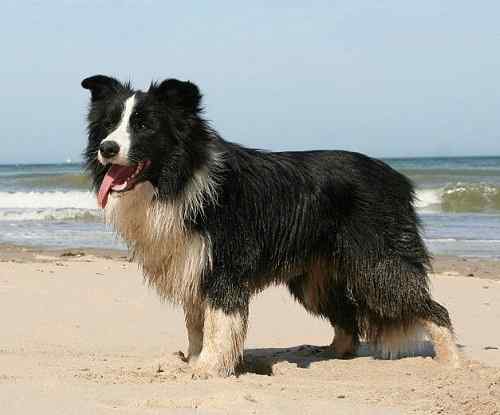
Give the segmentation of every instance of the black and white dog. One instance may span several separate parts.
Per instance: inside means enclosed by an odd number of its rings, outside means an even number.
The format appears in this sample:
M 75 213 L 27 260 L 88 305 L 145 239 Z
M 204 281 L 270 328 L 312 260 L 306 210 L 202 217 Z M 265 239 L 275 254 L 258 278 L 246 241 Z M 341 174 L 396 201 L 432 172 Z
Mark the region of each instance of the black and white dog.
M 222 139 L 201 116 L 200 92 L 193 83 L 170 79 L 151 85 L 147 92 L 137 91 L 113 78 L 97 75 L 83 80 L 82 86 L 91 92 L 88 126 L 89 140 L 85 154 L 87 167 L 107 219 L 128 244 L 133 255 L 142 267 L 147 281 L 165 298 L 183 306 L 189 339 L 188 359 L 198 376 L 233 375 L 242 357 L 251 297 L 269 285 L 285 284 L 291 293 L 310 313 L 329 319 L 335 331 L 332 348 L 339 357 L 354 353 L 361 337 L 371 343 L 378 357 L 395 358 L 408 352 L 417 332 L 424 332 L 433 343 L 437 358 L 456 365 L 459 361 L 448 311 L 430 297 L 428 280 L 429 256 L 419 233 L 419 224 L 413 204 L 414 192 L 409 180 L 382 162 L 357 153 L 340 151 L 269 152 L 245 148 Z

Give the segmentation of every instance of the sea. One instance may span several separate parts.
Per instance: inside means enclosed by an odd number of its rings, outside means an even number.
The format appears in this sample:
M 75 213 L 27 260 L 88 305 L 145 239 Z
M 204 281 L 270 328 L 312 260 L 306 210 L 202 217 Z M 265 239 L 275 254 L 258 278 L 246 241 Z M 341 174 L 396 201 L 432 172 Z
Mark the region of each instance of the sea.
M 500 259 L 500 157 L 435 157 L 425 158 L 384 159 L 389 165 L 409 177 L 415 184 L 417 191 L 417 209 L 423 224 L 423 236 L 432 254 Z M 125 245 L 104 222 L 102 212 L 98 209 L 95 196 L 89 189 L 90 185 L 79 163 L 58 164 L 32 164 L 0 165 L 0 243 L 57 248 L 94 248 L 125 249 Z

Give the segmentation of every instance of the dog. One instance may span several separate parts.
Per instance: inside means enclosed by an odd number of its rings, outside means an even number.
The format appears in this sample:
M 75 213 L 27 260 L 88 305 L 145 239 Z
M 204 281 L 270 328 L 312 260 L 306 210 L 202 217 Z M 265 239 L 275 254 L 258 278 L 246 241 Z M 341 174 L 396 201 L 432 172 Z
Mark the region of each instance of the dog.
M 283 284 L 307 311 L 330 321 L 335 331 L 331 349 L 340 358 L 354 354 L 362 338 L 371 344 L 375 357 L 392 359 L 411 354 L 417 333 L 424 333 L 433 344 L 436 358 L 457 366 L 459 360 L 448 310 L 430 297 L 429 284 L 430 258 L 420 234 L 420 225 L 414 206 L 414 188 L 409 180 L 383 162 L 358 153 L 341 151 L 270 152 L 247 148 L 224 140 L 203 117 L 200 90 L 192 82 L 169 79 L 151 85 L 145 93 L 108 76 L 96 75 L 83 80 L 81 85 L 91 93 L 88 115 L 88 144 L 84 153 L 87 169 L 106 219 L 126 242 L 134 259 L 140 264 L 147 282 L 156 289 L 161 297 L 184 308 L 189 344 L 186 359 L 199 377 L 234 375 L 242 360 L 251 297 L 270 285 Z

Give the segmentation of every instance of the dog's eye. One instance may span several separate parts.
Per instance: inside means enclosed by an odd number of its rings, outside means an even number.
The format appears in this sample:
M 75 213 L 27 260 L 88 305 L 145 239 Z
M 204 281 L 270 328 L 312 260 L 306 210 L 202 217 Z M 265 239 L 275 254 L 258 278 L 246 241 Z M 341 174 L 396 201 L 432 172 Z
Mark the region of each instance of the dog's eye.
M 104 125 L 106 129 L 111 129 L 114 125 L 115 124 L 112 120 L 109 120 L 105 121 Z
M 150 127 L 148 125 L 142 117 L 136 117 L 135 121 L 134 122 L 134 127 L 137 131 L 141 131 L 146 130 Z

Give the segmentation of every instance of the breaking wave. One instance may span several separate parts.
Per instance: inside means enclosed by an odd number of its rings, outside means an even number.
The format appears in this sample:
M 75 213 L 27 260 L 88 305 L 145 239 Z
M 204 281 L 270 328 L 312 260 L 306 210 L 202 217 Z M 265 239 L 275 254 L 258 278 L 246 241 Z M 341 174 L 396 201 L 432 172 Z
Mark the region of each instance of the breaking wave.
M 0 221 L 102 221 L 102 212 L 98 209 L 95 195 L 89 191 L 69 190 L 71 191 L 13 192 L 0 192 Z M 458 183 L 440 188 L 432 189 L 421 189 L 417 191 L 416 208 L 422 212 L 437 212 L 460 213 L 472 212 L 481 213 L 500 213 L 500 186 L 480 183 Z
M 0 192 L 0 221 L 96 221 L 102 219 L 102 214 L 97 208 L 96 198 L 91 192 L 73 191 L 65 192 L 61 191 L 47 192 Z
M 417 198 L 416 205 L 419 210 L 428 211 L 438 211 L 454 213 L 476 212 L 474 213 L 500 212 L 500 187 L 491 184 L 479 183 L 459 183 L 452 185 L 448 185 L 443 188 L 435 189 L 422 189 L 417 192 Z
M 89 222 L 94 222 L 102 220 L 103 216 L 99 210 L 73 209 L 61 209 L 44 208 L 40 209 L 25 209 L 21 210 L 15 209 L 0 209 L 0 221 L 16 222 L 21 221 L 39 221 L 62 222 L 70 221 Z
M 91 191 L 58 191 L 36 192 L 0 192 L 0 208 L 22 208 L 26 209 L 33 208 L 68 208 L 91 209 L 97 209 L 97 204 L 95 196 Z

